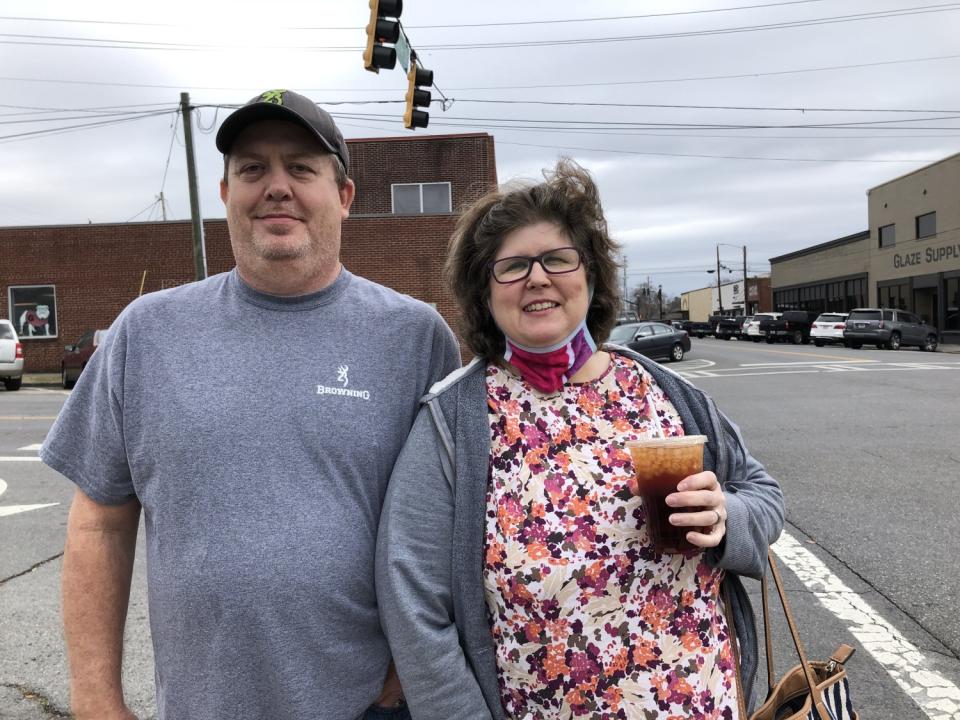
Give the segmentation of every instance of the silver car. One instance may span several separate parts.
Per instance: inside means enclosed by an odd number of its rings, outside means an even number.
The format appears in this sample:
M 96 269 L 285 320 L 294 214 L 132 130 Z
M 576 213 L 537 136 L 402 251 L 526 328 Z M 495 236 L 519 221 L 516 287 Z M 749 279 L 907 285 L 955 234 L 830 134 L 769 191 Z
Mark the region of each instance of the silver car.
M 879 349 L 899 350 L 901 346 L 915 346 L 924 351 L 935 351 L 938 345 L 938 336 L 936 328 L 923 322 L 914 314 L 904 310 L 881 308 L 858 308 L 850 311 L 843 333 L 844 342 L 851 348 L 860 348 L 864 344 L 874 344 Z
M 21 387 L 24 363 L 23 356 L 23 349 L 13 325 L 9 320 L 0 319 L 0 376 L 7 391 L 16 391 Z

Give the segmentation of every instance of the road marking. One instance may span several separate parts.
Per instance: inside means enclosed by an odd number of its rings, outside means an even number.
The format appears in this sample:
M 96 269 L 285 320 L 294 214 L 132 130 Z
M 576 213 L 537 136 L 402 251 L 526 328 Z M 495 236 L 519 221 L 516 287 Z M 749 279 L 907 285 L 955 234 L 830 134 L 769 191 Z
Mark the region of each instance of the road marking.
M 0 506 L 0 517 L 4 517 L 58 505 L 60 503 L 49 503 L 47 504 L 23 505 Z
M 825 364 L 820 360 L 816 361 L 777 362 L 748 363 L 740 364 L 739 367 L 746 368 L 781 367 L 817 366 Z M 867 359 L 845 360 L 841 359 L 829 364 L 846 364 L 881 363 L 877 360 Z
M 42 460 L 39 457 L 33 456 L 0 456 L 0 462 L 38 462 Z
M 21 505 L 0 506 L 0 517 L 8 516 L 39 509 L 59 505 L 59 503 L 49 503 L 45 504 Z M 0 479 L 0 496 L 6 491 L 8 486 L 4 480 Z
M 832 355 L 821 354 L 813 352 L 797 351 L 781 350 L 777 350 L 770 348 L 762 347 L 765 343 L 757 343 L 751 342 L 750 345 L 761 345 L 761 347 L 741 348 L 745 350 L 749 349 L 756 350 L 761 350 L 765 352 L 789 355 L 795 357 L 818 357 L 831 360 L 848 360 L 857 361 L 857 359 L 849 357 Z M 728 344 L 731 349 L 737 346 L 727 343 L 722 347 L 727 347 Z
M 956 720 L 960 715 L 960 688 L 932 669 L 925 655 L 857 594 L 830 571 L 825 564 L 786 531 L 773 546 L 774 551 L 820 602 L 828 610 L 844 622 L 848 630 L 931 720 Z
M 32 444 L 18 448 L 18 451 L 35 452 L 39 451 L 42 446 L 41 442 L 36 444 Z
M 14 421 L 37 420 L 56 420 L 58 416 L 0 416 L 0 421 L 6 421 L 4 420 Z

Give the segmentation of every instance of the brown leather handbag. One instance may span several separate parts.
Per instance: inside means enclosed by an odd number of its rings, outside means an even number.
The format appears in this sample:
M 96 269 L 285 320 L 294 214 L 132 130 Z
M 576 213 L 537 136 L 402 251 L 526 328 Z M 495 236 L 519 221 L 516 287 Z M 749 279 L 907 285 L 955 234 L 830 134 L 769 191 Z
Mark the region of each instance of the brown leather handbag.
M 854 652 L 853 646 L 841 644 L 827 661 L 809 661 L 803 647 L 772 551 L 768 551 L 768 560 L 772 576 L 800 662 L 776 682 L 773 660 L 771 621 L 768 603 L 768 581 L 766 575 L 762 580 L 762 595 L 768 688 L 767 697 L 761 706 L 749 716 L 749 720 L 859 720 L 858 714 L 852 707 L 845 665 Z M 740 691 L 740 717 L 747 718 L 743 693 Z

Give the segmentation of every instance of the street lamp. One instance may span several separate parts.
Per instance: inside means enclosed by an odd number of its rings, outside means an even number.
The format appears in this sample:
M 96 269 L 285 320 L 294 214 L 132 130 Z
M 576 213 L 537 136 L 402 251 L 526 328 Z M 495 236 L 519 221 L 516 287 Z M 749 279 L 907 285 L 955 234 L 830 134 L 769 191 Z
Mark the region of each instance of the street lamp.
M 719 260 L 719 246 L 724 246 L 742 249 L 743 255 L 743 291 L 744 295 L 743 304 L 743 311 L 746 316 L 748 309 L 747 285 L 748 281 L 747 268 L 747 247 L 744 245 L 740 245 L 725 243 L 717 243 L 718 284 L 718 292 L 719 290 L 719 269 L 721 266 Z M 721 315 L 722 313 L 722 300 L 721 302 Z

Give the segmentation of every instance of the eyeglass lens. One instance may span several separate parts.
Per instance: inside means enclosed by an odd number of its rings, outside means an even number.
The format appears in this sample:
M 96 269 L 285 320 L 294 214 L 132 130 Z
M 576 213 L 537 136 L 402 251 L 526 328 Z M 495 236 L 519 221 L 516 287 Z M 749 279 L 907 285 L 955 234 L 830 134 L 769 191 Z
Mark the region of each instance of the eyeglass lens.
M 530 273 L 534 262 L 538 262 L 547 274 L 561 274 L 571 272 L 579 268 L 580 264 L 580 255 L 576 248 L 570 247 L 564 247 L 545 252 L 538 256 L 517 256 L 504 258 L 493 263 L 493 275 L 498 282 L 505 283 L 518 281 L 526 278 Z

